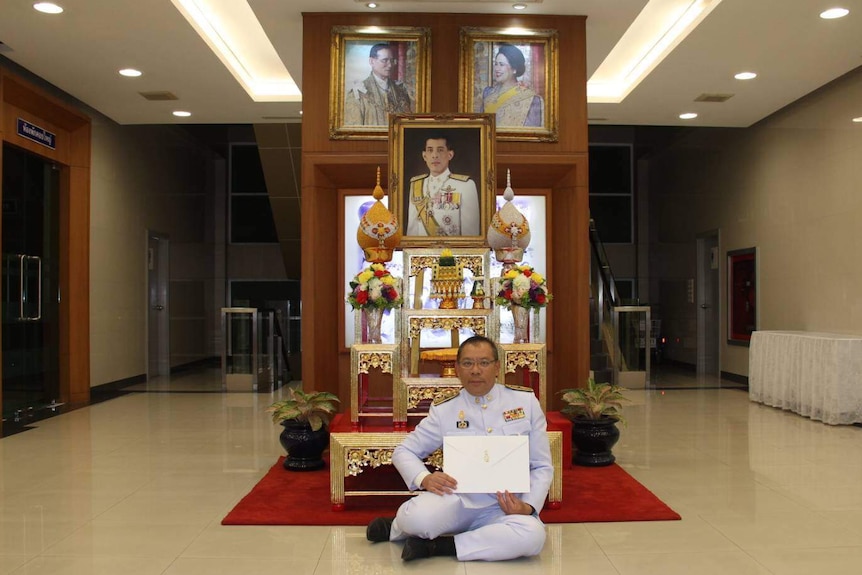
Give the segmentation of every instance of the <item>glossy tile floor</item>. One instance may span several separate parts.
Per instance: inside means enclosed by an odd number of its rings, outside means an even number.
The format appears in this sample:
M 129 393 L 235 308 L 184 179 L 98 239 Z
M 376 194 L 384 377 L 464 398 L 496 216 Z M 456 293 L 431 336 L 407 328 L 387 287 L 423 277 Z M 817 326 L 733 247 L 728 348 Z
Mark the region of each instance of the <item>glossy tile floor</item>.
M 720 574 L 781 574 L 860 573 L 862 551 L 862 427 L 832 427 L 750 402 L 744 390 L 720 388 L 630 392 L 634 402 L 626 411 L 628 423 L 615 450 L 619 464 L 682 515 L 682 521 L 549 525 L 547 546 L 539 557 L 502 563 L 461 563 L 447 557 L 402 564 L 399 545 L 366 543 L 362 527 L 288 527 L 220 526 L 220 520 L 282 454 L 274 427 L 263 410 L 274 398 L 268 394 L 220 393 L 217 369 L 150 383 L 148 393 L 133 393 L 35 423 L 33 429 L 0 439 L 0 574 L 26 575 L 369 574 L 423 573 L 446 574 Z

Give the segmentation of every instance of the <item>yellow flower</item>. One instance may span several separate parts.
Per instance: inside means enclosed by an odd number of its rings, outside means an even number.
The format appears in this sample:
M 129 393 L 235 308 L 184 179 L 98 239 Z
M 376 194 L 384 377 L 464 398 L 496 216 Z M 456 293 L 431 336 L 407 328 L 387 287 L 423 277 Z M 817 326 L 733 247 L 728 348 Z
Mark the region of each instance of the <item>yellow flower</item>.
M 385 266 L 383 264 L 375 263 L 370 265 L 370 269 L 373 271 L 381 271 L 385 270 Z
M 507 279 L 513 279 L 518 276 L 520 275 L 520 271 L 516 269 L 511 269 L 505 274 L 504 278 Z
M 544 280 L 543 276 L 539 273 L 533 272 L 531 276 L 530 277 L 531 280 L 538 284 L 542 284 Z
M 360 283 L 367 283 L 375 275 L 371 270 L 366 270 L 358 274 L 356 279 Z
M 394 277 L 391 275 L 387 275 L 380 278 L 381 282 L 387 285 L 395 285 L 396 281 Z

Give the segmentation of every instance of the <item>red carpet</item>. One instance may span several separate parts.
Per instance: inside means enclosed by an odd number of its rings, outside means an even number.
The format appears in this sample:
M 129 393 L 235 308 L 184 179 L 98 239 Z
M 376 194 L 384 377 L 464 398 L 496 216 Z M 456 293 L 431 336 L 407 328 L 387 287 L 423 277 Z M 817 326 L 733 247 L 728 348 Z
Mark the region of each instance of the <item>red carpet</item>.
M 238 503 L 222 521 L 222 525 L 364 525 L 377 516 L 392 516 L 407 496 L 355 496 L 346 498 L 346 510 L 339 512 L 331 511 L 330 496 L 329 468 L 311 472 L 295 472 L 283 470 L 281 457 L 249 494 Z M 681 517 L 615 463 L 608 467 L 591 468 L 574 466 L 564 471 L 563 503 L 560 510 L 542 510 L 541 517 L 545 523 L 564 523 L 677 520 Z M 394 468 L 388 466 L 365 472 L 356 478 L 348 477 L 345 481 L 345 490 L 365 489 L 373 482 L 375 489 L 404 490 L 404 485 Z

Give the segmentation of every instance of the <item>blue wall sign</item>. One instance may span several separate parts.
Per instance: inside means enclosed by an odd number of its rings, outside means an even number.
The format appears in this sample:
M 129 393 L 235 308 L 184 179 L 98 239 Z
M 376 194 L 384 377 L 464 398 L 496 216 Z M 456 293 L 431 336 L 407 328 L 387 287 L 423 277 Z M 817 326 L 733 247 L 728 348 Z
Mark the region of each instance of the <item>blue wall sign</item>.
M 20 136 L 52 149 L 56 149 L 56 135 L 38 126 L 32 124 L 18 117 L 17 122 L 17 134 Z

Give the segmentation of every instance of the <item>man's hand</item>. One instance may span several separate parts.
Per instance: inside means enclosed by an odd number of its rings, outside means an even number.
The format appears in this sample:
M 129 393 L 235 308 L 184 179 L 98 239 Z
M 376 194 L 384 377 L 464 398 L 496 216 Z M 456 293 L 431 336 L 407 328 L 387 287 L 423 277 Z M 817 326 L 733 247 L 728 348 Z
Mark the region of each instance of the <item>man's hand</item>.
M 421 483 L 421 487 L 426 491 L 440 495 L 452 493 L 457 486 L 457 481 L 452 477 L 445 473 L 438 471 L 426 476 Z
M 496 494 L 499 505 L 506 515 L 512 515 L 516 514 L 525 515 L 532 515 L 534 509 L 530 505 L 523 501 L 519 498 L 507 491 L 502 492 L 497 492 Z

